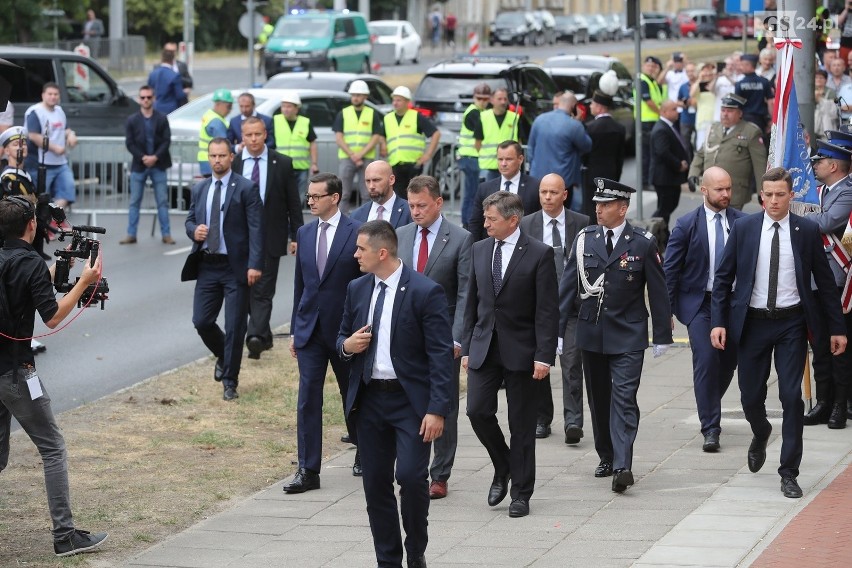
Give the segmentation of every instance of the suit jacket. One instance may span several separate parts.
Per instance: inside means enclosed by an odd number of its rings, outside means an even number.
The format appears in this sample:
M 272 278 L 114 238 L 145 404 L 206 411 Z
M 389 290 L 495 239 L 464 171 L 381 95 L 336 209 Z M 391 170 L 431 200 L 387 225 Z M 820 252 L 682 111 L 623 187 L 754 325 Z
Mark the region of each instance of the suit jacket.
M 469 232 L 443 218 L 428 258 L 423 274 L 441 285 L 446 295 L 452 327 L 453 340 L 460 344 L 463 332 L 463 321 L 468 291 L 468 283 L 470 275 L 470 261 L 472 238 Z M 414 222 L 397 229 L 398 243 L 398 255 L 405 265 L 414 270 L 414 245 L 417 233 L 421 229 Z
M 181 78 L 181 82 L 182 88 L 193 88 L 193 80 L 189 72 L 187 64 L 184 62 L 176 59 L 175 63 L 177 67 L 177 72 Z M 152 70 L 157 68 L 161 64 L 158 62 L 153 66 Z
M 556 266 L 557 278 L 561 277 L 562 273 L 567 262 L 567 251 L 571 251 L 575 237 L 580 230 L 589 225 L 590 220 L 588 216 L 573 211 L 564 207 L 565 215 L 565 236 L 564 241 L 561 245 L 561 252 L 554 251 L 555 255 L 562 258 L 555 258 Z M 538 240 L 543 242 L 543 233 L 544 229 L 543 220 L 543 212 L 540 211 L 528 214 L 523 217 L 520 223 L 520 228 L 522 232 Z
M 229 121 L 227 132 L 227 138 L 231 144 L 232 148 L 242 141 L 242 115 L 238 114 Z M 263 114 L 255 112 L 254 116 L 261 119 L 265 125 L 267 134 L 266 145 L 270 150 L 275 150 L 274 128 L 272 118 Z
M 651 158 L 650 165 L 650 175 L 651 183 L 657 185 L 671 186 L 680 185 L 687 181 L 688 166 L 691 161 L 690 151 L 681 144 L 672 127 L 660 118 L 654 126 L 651 132 L 650 145 Z M 680 170 L 682 160 L 687 163 L 687 170 Z
M 263 231 L 263 206 L 257 186 L 232 170 L 226 191 L 223 209 L 222 231 L 227 249 L 228 260 L 238 282 L 247 285 L 247 269 L 264 270 Z M 181 280 L 197 279 L 203 241 L 194 241 L 194 232 L 199 224 L 209 225 L 206 210 L 207 196 L 214 179 L 211 177 L 196 184 L 192 189 L 190 206 L 185 223 L 186 233 L 193 241 L 192 250 L 185 264 Z
M 809 329 L 815 345 L 829 340 L 822 336 L 826 327 L 830 335 L 847 335 L 840 304 L 839 293 L 826 257 L 818 226 L 813 222 L 791 213 L 789 220 L 797 287 Z M 726 327 L 729 338 L 736 343 L 740 342 L 753 289 L 764 214 L 762 212 L 746 216 L 736 222 L 731 231 L 720 266 L 715 274 L 711 308 L 711 327 Z M 812 292 L 811 281 L 812 276 L 816 283 L 819 301 Z M 736 278 L 736 288 L 731 292 Z
M 484 240 L 488 235 L 484 228 L 483 211 L 482 203 L 485 198 L 494 193 L 503 189 L 501 185 L 502 177 L 498 177 L 480 184 L 474 201 L 472 213 L 468 225 L 468 229 L 473 236 L 474 241 Z M 539 189 L 540 179 L 521 173 L 518 194 L 522 201 L 525 215 L 541 209 L 539 197 Z
M 412 222 L 409 206 L 407 200 L 397 197 L 395 198 L 393 210 L 389 219 L 385 219 L 396 229 L 397 229 Z M 350 214 L 353 219 L 362 223 L 366 222 L 372 206 L 372 202 L 366 202 L 359 207 Z
M 703 302 L 710 273 L 709 244 L 705 208 L 703 204 L 696 209 L 678 219 L 669 238 L 663 267 L 666 280 L 666 284 L 673 313 L 681 323 L 688 326 L 698 312 Z M 725 211 L 728 228 L 733 227 L 734 221 L 747 215 L 729 206 Z
M 485 362 L 494 330 L 498 335 L 499 349 L 503 366 L 510 371 L 532 372 L 535 361 L 553 365 L 555 360 L 558 320 L 557 285 L 553 249 L 521 232 L 520 237 L 505 272 L 500 293 L 495 295 L 492 280 L 492 259 L 495 241 L 491 237 L 473 244 L 472 259 L 473 274 L 469 281 L 468 299 L 465 312 L 462 356 L 469 355 L 468 368 L 479 369 Z
M 269 150 L 264 201 L 265 253 L 271 256 L 277 257 L 286 256 L 288 238 L 295 242 L 297 229 L 304 224 L 300 198 L 297 181 L 293 171 L 291 158 L 283 155 L 273 150 Z M 238 172 L 242 172 L 243 165 L 242 154 L 238 154 L 233 160 L 232 169 Z
M 125 141 L 127 149 L 132 155 L 131 171 L 140 172 L 148 168 L 142 163 L 142 157 L 147 154 L 146 145 L 145 118 L 140 111 L 129 116 L 126 121 L 125 130 L 126 134 Z M 169 149 L 170 149 L 171 136 L 170 127 L 166 115 L 154 109 L 152 117 L 154 134 L 154 154 L 158 159 L 155 168 L 165 170 L 171 167 L 172 163 Z
M 843 237 L 852 211 L 852 181 L 848 177 L 839 182 L 825 195 L 824 187 L 821 192 L 822 212 L 806 213 L 805 218 L 815 222 L 819 226 L 820 232 L 827 235 L 832 233 L 839 239 Z M 830 249 L 826 254 L 828 261 L 834 275 L 836 286 L 841 287 L 845 286 L 846 274 L 843 269 L 834 258 Z
M 619 181 L 621 176 L 624 162 L 626 131 L 624 127 L 609 115 L 596 118 L 586 123 L 586 130 L 592 140 L 592 150 L 584 156 L 584 164 L 587 170 L 587 184 L 592 184 L 595 177 L 603 177 L 614 180 Z
M 421 418 L 428 413 L 446 417 L 450 410 L 450 388 L 453 375 L 453 347 L 448 309 L 444 292 L 438 284 L 403 265 L 398 289 L 395 295 L 391 320 L 390 354 L 395 373 L 415 413 Z M 375 284 L 374 274 L 367 274 L 349 283 L 347 290 L 342 320 L 337 338 L 337 350 L 344 359 L 342 345 L 345 340 L 369 321 L 371 297 Z M 350 377 L 346 401 L 346 415 L 357 409 L 358 394 L 365 384 L 362 379 L 366 351 L 351 358 Z
M 148 80 L 148 84 L 154 89 L 155 97 L 154 108 L 163 113 L 168 114 L 187 103 L 187 98 L 182 88 L 182 81 L 180 75 L 171 69 L 158 64 L 149 75 Z
M 357 230 L 361 223 L 342 215 L 329 251 L 324 273 L 320 276 L 317 271 L 316 254 L 319 220 L 304 225 L 297 230 L 297 248 L 294 289 L 293 313 L 291 319 L 291 334 L 297 349 L 306 346 L 318 325 L 325 344 L 330 348 L 335 347 L 342 316 L 346 289 L 349 282 L 361 276 L 360 268 L 354 257 L 356 246 Z

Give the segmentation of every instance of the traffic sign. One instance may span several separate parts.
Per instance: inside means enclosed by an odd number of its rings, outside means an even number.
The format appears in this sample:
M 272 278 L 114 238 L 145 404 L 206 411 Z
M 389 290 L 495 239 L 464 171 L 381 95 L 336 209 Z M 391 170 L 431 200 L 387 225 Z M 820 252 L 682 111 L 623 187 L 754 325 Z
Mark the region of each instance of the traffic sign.
M 253 13 L 254 19 L 254 37 L 249 37 L 252 33 L 250 13 L 246 13 L 242 14 L 238 21 L 238 30 L 242 36 L 248 39 L 255 40 L 262 30 L 264 25 L 262 16 L 256 12 Z
M 765 0 L 725 0 L 725 11 L 730 14 L 741 14 L 765 11 Z

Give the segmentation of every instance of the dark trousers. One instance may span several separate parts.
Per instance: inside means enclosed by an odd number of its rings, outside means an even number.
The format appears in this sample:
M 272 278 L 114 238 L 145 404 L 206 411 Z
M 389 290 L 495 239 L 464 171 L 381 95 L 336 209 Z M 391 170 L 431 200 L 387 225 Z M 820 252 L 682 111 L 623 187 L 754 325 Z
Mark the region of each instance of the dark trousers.
M 681 189 L 680 185 L 666 185 L 654 184 L 655 191 L 657 195 L 657 208 L 653 215 L 655 217 L 661 217 L 666 222 L 667 228 L 670 224 L 670 216 L 676 209 L 680 201 Z
M 280 263 L 280 257 L 266 254 L 263 271 L 260 278 L 250 289 L 249 316 L 247 331 L 247 337 L 255 336 L 260 338 L 266 346 L 272 347 L 272 334 L 270 322 Z
M 651 132 L 657 121 L 653 121 L 649 122 L 641 122 L 641 141 L 642 163 L 642 186 L 650 184 L 650 174 L 649 176 L 651 159 L 650 142 Z
M 393 187 L 397 196 L 407 200 L 407 189 L 410 182 L 416 176 L 421 175 L 424 168 L 413 163 L 400 163 L 391 167 L 395 178 Z
M 764 320 L 747 317 L 739 347 L 738 356 L 739 370 L 738 375 L 742 406 L 753 433 L 759 440 L 768 438 L 772 430 L 766 414 L 767 383 L 773 356 L 778 380 L 779 398 L 782 405 L 782 447 L 778 473 L 783 476 L 798 477 L 803 448 L 802 438 L 804 405 L 801 394 L 801 386 L 805 362 L 807 343 L 807 329 L 804 316 L 797 316 L 779 320 Z
M 442 435 L 433 442 L 434 456 L 430 468 L 430 476 L 433 481 L 447 481 L 451 474 L 456 452 L 458 437 L 459 389 L 460 366 L 461 359 L 457 357 L 454 361 L 454 370 L 450 393 L 450 410 L 444 421 L 444 427 Z
M 563 339 L 563 353 L 559 356 L 562 381 L 564 430 L 571 426 L 576 426 L 582 428 L 584 423 L 583 414 L 583 385 L 582 362 L 579 350 L 576 346 L 575 338 L 577 319 L 572 317 L 567 323 L 565 335 Z M 538 412 L 537 423 L 550 425 L 554 415 L 554 408 L 550 378 L 549 376 L 542 380 Z
M 246 332 L 249 293 L 247 285 L 238 282 L 225 255 L 203 255 L 194 294 L 193 324 L 202 340 L 213 355 L 224 361 L 222 382 L 225 387 L 238 385 L 244 340 Z M 216 321 L 224 300 L 225 308 L 225 331 L 221 329 Z
M 680 132 L 690 151 L 690 155 L 694 154 L 695 147 L 694 149 L 693 138 L 695 134 L 696 126 L 695 124 L 686 124 L 681 121 L 680 124 Z
M 363 484 L 378 568 L 402 568 L 403 544 L 400 528 L 400 513 L 406 536 L 404 546 L 407 559 L 423 557 L 428 543 L 427 520 L 430 501 L 427 476 L 431 444 L 423 442 L 423 438 L 419 433 L 421 418 L 416 414 L 403 390 L 392 392 L 380 391 L 363 384 L 359 399 L 360 409 L 355 417 L 363 467 Z M 394 492 L 394 477 L 400 488 L 399 513 Z
M 335 345 L 329 344 L 323 339 L 318 322 L 311 337 L 305 345 L 296 351 L 299 370 L 299 387 L 297 407 L 297 439 L 299 467 L 319 473 L 322 459 L 322 447 L 323 395 L 325 379 L 329 362 L 336 378 L 342 402 L 344 406 L 348 387 L 350 364 L 339 357 Z M 357 436 L 351 422 L 347 421 L 347 429 L 352 441 L 357 441 Z
M 536 412 L 540 388 L 539 382 L 532 378 L 532 368 L 528 371 L 511 371 L 502 366 L 495 333 L 484 364 L 478 369 L 468 369 L 468 400 L 467 413 L 475 434 L 487 451 L 494 465 L 496 475 L 504 476 L 508 473 L 512 478 L 511 499 L 529 499 L 533 493 L 535 478 L 535 444 Z M 505 437 L 496 417 L 499 389 L 504 380 L 508 411 L 508 420 L 510 432 L 510 444 L 506 443 Z
M 835 402 L 842 403 L 847 400 L 849 389 L 849 375 L 852 370 L 852 360 L 849 353 L 845 352 L 837 357 L 831 354 L 830 339 L 826 319 L 819 322 L 824 325 L 823 330 L 824 342 L 818 343 L 811 340 L 811 345 L 813 352 L 813 364 L 816 400 L 831 404 Z M 852 329 L 852 312 L 843 315 L 847 331 Z
M 636 398 L 644 360 L 644 350 L 620 354 L 605 354 L 583 350 L 582 355 L 584 372 L 595 441 L 595 447 L 601 461 L 612 461 L 614 469 L 632 469 L 633 446 L 638 430 L 639 410 Z
M 721 400 L 731 383 L 737 364 L 737 345 L 732 341 L 728 341 L 725 351 L 713 348 L 709 340 L 710 334 L 710 297 L 708 292 L 697 314 L 687 327 L 692 353 L 694 391 L 702 435 L 712 432 L 721 433 Z

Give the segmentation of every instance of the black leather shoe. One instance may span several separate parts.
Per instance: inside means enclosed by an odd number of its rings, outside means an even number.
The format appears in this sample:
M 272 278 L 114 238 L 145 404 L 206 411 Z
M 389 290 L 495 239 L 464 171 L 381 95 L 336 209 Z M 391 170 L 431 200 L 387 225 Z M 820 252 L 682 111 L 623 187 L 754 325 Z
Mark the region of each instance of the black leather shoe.
M 613 470 L 612 463 L 604 460 L 605 461 L 601 461 L 595 470 L 594 475 L 595 477 L 600 478 L 611 476 L 613 474 Z
M 719 438 L 719 432 L 708 432 L 704 437 L 704 442 L 702 448 L 704 452 L 714 452 L 718 451 L 720 447 Z
M 255 336 L 247 337 L 246 344 L 249 352 L 248 359 L 260 359 L 260 355 L 264 349 L 264 343 L 260 337 Z
M 852 419 L 852 400 L 851 400 L 847 402 L 847 419 Z
M 217 358 L 214 370 L 214 380 L 218 382 L 222 380 L 224 373 L 224 360 L 221 358 Z
M 513 499 L 509 507 L 509 517 L 516 518 L 523 517 L 529 515 L 529 505 L 527 500 L 521 499 Z
M 360 456 L 360 451 L 356 449 L 355 459 L 352 468 L 352 475 L 356 477 L 362 477 L 363 473 L 361 461 Z
M 300 467 L 291 482 L 283 486 L 283 490 L 285 493 L 292 494 L 303 493 L 310 490 L 320 489 L 320 477 L 318 473 Z
M 802 498 L 803 493 L 795 478 L 791 477 L 782 477 L 781 482 L 781 490 L 784 496 L 788 498 Z
M 573 445 L 574 444 L 578 444 L 584 435 L 582 428 L 578 426 L 573 425 L 569 425 L 565 430 L 565 444 Z
M 626 489 L 634 484 L 634 479 L 632 471 L 625 469 L 614 470 L 612 484 L 612 491 L 619 493 L 623 493 Z
M 427 568 L 426 562 L 425 560 L 425 556 L 421 556 L 418 558 L 408 558 L 407 563 L 408 568 Z
M 223 400 L 227 401 L 231 401 L 240 397 L 235 387 L 224 387 Z
M 489 506 L 495 506 L 501 502 L 506 496 L 508 492 L 510 476 L 508 474 L 504 476 L 495 474 L 489 490 L 487 502 Z
M 542 439 L 546 438 L 550 435 L 551 431 L 550 425 L 538 423 L 536 427 L 535 437 L 538 439 Z
M 832 407 L 830 416 L 827 423 L 829 429 L 844 429 L 846 426 L 847 419 L 845 410 L 842 403 L 836 401 Z
M 348 433 L 341 436 L 340 441 L 343 443 L 352 443 L 349 435 Z
M 765 440 L 760 440 L 754 436 L 749 447 L 747 457 L 749 470 L 754 473 L 758 472 L 764 464 L 766 459 L 766 448 L 768 443 L 769 435 Z
M 824 424 L 828 422 L 832 409 L 832 408 L 826 401 L 818 401 L 816 405 L 812 408 L 810 412 L 806 413 L 803 420 L 804 425 L 809 426 L 813 425 Z

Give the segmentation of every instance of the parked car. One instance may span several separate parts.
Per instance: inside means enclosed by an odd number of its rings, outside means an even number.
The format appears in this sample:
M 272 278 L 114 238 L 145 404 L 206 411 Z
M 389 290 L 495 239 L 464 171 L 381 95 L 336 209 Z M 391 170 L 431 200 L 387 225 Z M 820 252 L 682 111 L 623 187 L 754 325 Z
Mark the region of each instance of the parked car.
M 581 43 L 585 44 L 589 42 L 589 36 L 588 23 L 582 15 L 562 15 L 555 17 L 556 35 L 556 41 L 565 41 L 574 45 Z
M 384 113 L 392 112 L 392 89 L 379 76 L 368 74 L 338 73 L 324 72 L 297 72 L 295 73 L 281 73 L 272 77 L 264 84 L 264 88 L 271 89 L 293 89 L 297 90 L 306 89 L 339 91 L 346 92 L 353 81 L 362 80 L 368 85 L 370 92 L 367 100 Z
M 620 13 L 611 13 L 604 16 L 605 20 L 607 21 L 608 29 L 610 36 L 613 40 L 619 40 L 624 39 L 625 36 L 624 31 L 625 23 Z
M 549 45 L 553 45 L 556 40 L 556 25 L 554 16 L 548 10 L 538 10 L 531 13 L 535 22 L 535 33 L 534 44 L 538 46 Z
M 498 43 L 502 45 L 532 45 L 534 38 L 535 22 L 531 13 L 522 11 L 500 12 L 490 26 L 489 45 L 492 46 Z
M 603 16 L 599 14 L 594 14 L 586 16 L 586 20 L 588 23 L 588 33 L 591 40 L 598 42 L 606 41 L 610 39 L 609 24 Z
M 407 60 L 415 63 L 419 62 L 422 43 L 421 38 L 410 22 L 406 21 L 383 20 L 369 22 L 368 27 L 374 44 L 388 44 L 394 46 L 394 61 L 398 65 Z
M 677 36 L 673 24 L 673 19 L 669 14 L 658 12 L 641 12 L 640 23 L 642 31 L 642 37 L 647 38 L 655 38 L 661 40 L 668 39 Z
M 720 14 L 716 20 L 716 32 L 724 39 L 741 39 L 743 36 L 743 20 L 741 15 L 735 14 Z M 748 17 L 748 25 L 747 32 L 749 37 L 754 37 L 754 32 L 753 19 Z
M 678 32 L 681 37 L 711 37 L 715 33 L 716 25 L 716 13 L 714 10 L 702 9 L 691 9 L 678 12 L 675 18 L 675 26 Z

